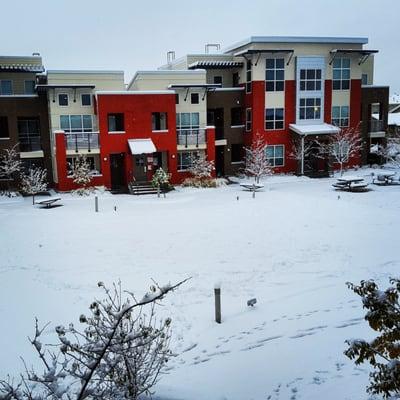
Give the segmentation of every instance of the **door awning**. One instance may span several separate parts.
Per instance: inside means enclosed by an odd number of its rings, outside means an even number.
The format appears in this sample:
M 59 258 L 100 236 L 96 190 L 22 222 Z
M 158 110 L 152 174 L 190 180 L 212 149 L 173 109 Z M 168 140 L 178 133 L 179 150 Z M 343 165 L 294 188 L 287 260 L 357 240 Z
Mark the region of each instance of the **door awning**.
M 150 154 L 153 153 L 157 151 L 155 146 L 151 139 L 147 139 L 134 139 L 128 140 L 128 144 L 131 152 L 134 155 L 146 154 Z
M 290 124 L 289 126 L 291 130 L 298 134 L 302 136 L 315 135 L 322 135 L 335 134 L 339 132 L 340 132 L 340 128 L 337 127 L 333 125 L 325 123 L 321 123 L 323 124 L 304 125 L 298 124 Z

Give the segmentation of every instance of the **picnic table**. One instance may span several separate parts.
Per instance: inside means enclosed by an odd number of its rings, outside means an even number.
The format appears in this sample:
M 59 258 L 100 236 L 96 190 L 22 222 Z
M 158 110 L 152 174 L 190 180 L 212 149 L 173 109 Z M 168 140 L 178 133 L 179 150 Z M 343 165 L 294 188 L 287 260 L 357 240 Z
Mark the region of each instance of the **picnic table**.
M 37 201 L 34 203 L 42 206 L 46 206 L 44 207 L 49 208 L 51 207 L 57 202 L 61 200 L 61 198 L 59 197 L 51 197 Z
M 264 185 L 255 183 L 251 183 L 243 182 L 245 183 L 240 183 L 240 186 L 245 189 L 251 191 L 256 191 L 261 189 L 265 186 Z
M 355 176 L 345 176 L 337 179 L 337 182 L 332 185 L 335 189 L 347 191 L 364 191 L 367 189 L 368 183 L 366 182 L 365 181 L 363 177 Z
M 373 179 L 373 183 L 377 185 L 388 185 L 396 183 L 394 181 L 394 180 L 396 173 L 393 171 L 381 171 L 376 174 L 376 178 Z M 396 184 L 398 184 L 397 181 Z

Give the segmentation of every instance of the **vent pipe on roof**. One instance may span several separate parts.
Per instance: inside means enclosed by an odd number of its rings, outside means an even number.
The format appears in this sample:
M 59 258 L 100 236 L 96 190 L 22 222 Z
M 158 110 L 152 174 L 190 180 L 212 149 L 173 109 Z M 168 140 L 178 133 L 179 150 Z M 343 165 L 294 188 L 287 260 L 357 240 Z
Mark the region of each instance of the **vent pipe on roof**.
M 38 52 L 34 52 L 33 51 L 32 56 L 40 56 L 40 53 Z
M 210 52 L 210 48 L 215 48 L 218 52 L 220 49 L 220 44 L 213 43 L 209 43 L 205 45 L 205 54 L 209 54 Z
M 174 59 L 175 61 L 175 51 L 168 51 L 167 54 L 167 63 L 170 64 Z

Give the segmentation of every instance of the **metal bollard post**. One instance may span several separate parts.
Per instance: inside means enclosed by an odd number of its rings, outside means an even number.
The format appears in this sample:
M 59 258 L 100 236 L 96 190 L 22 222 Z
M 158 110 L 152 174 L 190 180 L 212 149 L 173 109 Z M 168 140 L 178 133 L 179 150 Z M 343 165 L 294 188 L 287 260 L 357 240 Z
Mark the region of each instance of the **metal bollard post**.
M 98 212 L 98 196 L 95 196 L 95 212 Z
M 221 288 L 214 288 L 215 300 L 215 320 L 217 323 L 221 323 Z

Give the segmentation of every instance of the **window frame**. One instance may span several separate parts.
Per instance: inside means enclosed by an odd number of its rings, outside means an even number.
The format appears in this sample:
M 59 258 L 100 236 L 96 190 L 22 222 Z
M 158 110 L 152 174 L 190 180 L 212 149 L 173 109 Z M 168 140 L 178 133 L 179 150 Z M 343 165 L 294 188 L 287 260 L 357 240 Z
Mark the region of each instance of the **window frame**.
M 331 115 L 331 123 L 336 126 L 341 128 L 345 128 L 349 127 L 350 123 L 350 107 L 347 105 L 339 105 L 337 106 L 332 106 Z M 334 118 L 334 109 L 339 109 L 339 116 Z M 347 116 L 343 116 L 343 109 L 347 107 Z M 342 124 L 342 120 L 347 120 L 347 124 Z M 337 125 L 334 121 L 334 120 L 339 122 Z
M 8 120 L 8 116 L 6 115 L 1 115 L 0 118 L 0 140 L 10 140 L 10 132 Z M 8 136 L 1 136 L 2 129 L 1 129 L 2 127 L 6 129 L 3 130 L 5 130 Z M 4 127 L 3 125 L 4 123 Z M 4 122 L 1 122 L 2 121 Z
M 266 131 L 275 130 L 281 130 L 285 129 L 285 111 L 284 107 L 276 107 L 274 108 L 266 108 L 265 111 L 265 123 L 264 128 Z M 268 120 L 267 117 L 267 110 L 273 110 L 273 119 Z M 278 109 L 282 111 L 282 118 L 277 119 L 277 113 Z M 268 127 L 267 125 L 268 123 L 272 123 L 272 127 Z
M 252 61 L 250 60 L 246 60 L 246 70 L 245 74 L 246 78 L 245 87 L 245 92 L 247 93 L 251 93 L 252 91 Z
M 334 91 L 345 90 L 347 91 L 351 89 L 351 59 L 346 57 L 337 57 L 333 60 L 332 67 L 332 90 Z M 341 78 L 336 79 L 334 78 L 335 74 L 335 71 L 339 71 L 340 77 Z M 349 77 L 344 79 L 343 74 L 347 69 L 348 71 L 348 75 Z M 344 60 L 348 60 L 348 67 L 343 67 L 343 62 Z M 343 88 L 343 82 L 348 82 L 348 87 Z M 340 67 L 335 66 L 335 62 L 338 62 L 336 61 L 340 61 Z M 335 88 L 335 83 L 338 82 L 339 86 Z
M 92 105 L 92 95 L 89 93 L 82 93 L 81 96 L 81 106 L 84 107 L 91 107 Z M 89 104 L 83 104 L 83 96 L 88 96 L 89 100 Z
M 285 92 L 285 59 L 281 57 L 267 57 L 265 60 L 265 92 Z M 282 79 L 277 79 L 278 72 L 284 73 Z M 268 61 L 273 60 L 274 63 L 273 67 L 268 67 Z M 277 60 L 282 61 L 283 67 L 277 67 Z M 268 72 L 272 72 L 273 76 L 274 74 L 273 79 L 267 78 Z M 278 85 L 282 84 L 282 88 L 277 89 Z M 273 89 L 270 88 L 272 83 Z
M 252 108 L 246 108 L 245 115 L 245 130 L 246 132 L 250 132 L 252 129 Z M 250 117 L 250 118 L 247 117 L 251 116 Z
M 187 165 L 182 163 L 182 158 L 183 154 L 187 154 L 189 158 L 191 157 L 190 155 L 192 154 L 197 157 L 199 156 L 200 152 L 198 151 L 178 151 L 177 154 L 177 171 L 180 172 L 186 172 L 192 165 L 193 164 L 189 163 Z M 185 166 L 185 168 L 181 168 L 184 166 Z
M 322 102 L 322 98 L 318 96 L 314 97 L 300 97 L 299 102 L 299 120 L 302 121 L 321 121 L 322 118 L 323 120 L 322 110 L 323 112 Z M 314 118 L 307 118 L 308 113 L 307 112 L 308 109 L 312 109 Z M 311 105 L 307 104 L 308 99 L 309 100 L 314 100 L 314 104 Z M 318 110 L 315 109 L 317 108 L 319 109 L 319 116 L 320 117 L 316 118 L 316 114 Z M 304 118 L 301 117 L 302 111 L 303 109 L 304 111 Z M 317 100 L 319 100 L 319 105 L 317 104 Z M 302 101 L 304 101 L 304 106 L 302 105 Z
M 166 112 L 162 112 L 156 111 L 158 112 L 152 112 L 151 114 L 152 132 L 168 132 L 168 113 Z M 157 128 L 157 120 L 153 120 L 158 116 L 158 124 L 160 129 L 154 129 Z M 166 127 L 162 128 L 162 121 L 164 121 Z M 164 118 L 161 118 L 162 115 L 164 115 Z M 155 126 L 154 124 L 155 121 Z
M 9 79 L 1 79 L 0 82 L 0 95 L 3 96 L 12 96 L 14 93 L 13 80 Z M 10 89 L 11 87 L 10 93 L 4 94 L 2 88 L 3 82 L 10 82 Z
M 270 163 L 271 167 L 276 168 L 274 167 L 278 167 L 280 168 L 285 166 L 285 145 L 283 144 L 279 144 L 275 145 L 267 145 L 265 149 L 265 154 L 266 158 Z M 277 148 L 280 147 L 282 148 L 282 157 L 277 157 L 276 154 L 276 148 Z M 269 148 L 272 148 L 273 150 L 273 156 L 269 158 L 267 152 Z M 276 161 L 278 159 L 282 159 L 282 164 L 278 164 L 277 166 Z M 272 164 L 271 161 L 271 160 L 273 160 Z
M 176 113 L 176 126 L 177 134 L 179 135 L 181 131 L 188 131 L 192 132 L 196 130 L 199 131 L 200 129 L 200 113 L 198 112 L 182 112 L 180 113 Z M 189 116 L 189 124 L 182 124 L 182 115 L 184 114 L 188 114 Z M 197 119 L 198 123 L 194 125 L 193 120 Z M 194 115 L 197 115 L 197 118 L 195 118 L 194 119 Z
M 60 129 L 67 133 L 88 133 L 93 132 L 93 116 L 88 114 L 63 114 L 59 116 L 60 118 Z M 81 128 L 72 128 L 72 121 L 71 117 L 80 117 L 81 123 Z M 90 117 L 91 124 L 91 128 L 85 128 L 84 123 L 84 117 Z M 68 122 L 69 128 L 67 129 L 63 128 L 61 120 L 66 117 L 68 118 Z
M 35 90 L 36 82 L 35 80 L 31 79 L 29 80 L 24 80 L 24 94 L 28 95 L 32 95 L 36 94 Z M 26 86 L 27 82 L 31 82 L 32 83 L 33 81 L 33 88 L 32 92 L 29 92 L 28 94 Z
M 200 104 L 200 97 L 199 93 L 195 92 L 197 93 L 191 93 L 191 104 L 195 105 Z M 194 99 L 194 97 L 195 99 L 197 95 L 197 102 L 192 100 Z
M 243 122 L 242 107 L 231 107 L 230 111 L 230 126 L 233 127 L 243 127 Z M 239 122 L 240 123 L 235 123 L 235 122 Z M 235 119 L 238 118 L 238 120 Z
M 215 75 L 213 78 L 213 83 L 216 84 L 220 84 L 222 88 L 223 82 L 223 76 L 221 75 Z M 220 82 L 216 82 L 216 78 L 220 78 Z
M 62 92 L 64 93 L 58 93 L 58 106 L 61 107 L 68 107 L 69 105 L 69 95 L 70 94 Z M 67 100 L 67 104 L 62 105 L 61 103 L 60 105 L 60 96 L 64 96 L 65 95 Z
M 107 130 L 109 134 L 116 134 L 125 133 L 125 117 L 124 113 L 112 112 L 114 113 L 108 113 L 107 116 Z M 122 129 L 110 130 L 110 117 L 114 117 L 115 118 L 116 116 L 121 117 L 122 125 Z M 117 129 L 117 124 L 115 121 L 115 123 Z
M 314 67 L 310 68 L 304 67 L 305 68 L 300 68 L 300 92 L 320 92 L 322 89 L 322 70 L 323 69 Z M 313 73 L 314 77 L 308 76 L 312 74 L 310 73 Z M 304 70 L 304 77 L 302 77 L 302 73 Z M 302 84 L 304 84 L 304 88 L 302 88 Z M 314 86 L 310 88 L 311 85 Z M 318 75 L 318 71 L 319 73 L 319 78 Z M 318 89 L 318 85 L 319 83 L 319 87 Z
M 231 160 L 231 164 L 235 165 L 236 164 L 243 164 L 244 162 L 244 147 L 242 143 L 232 143 L 230 148 Z M 233 160 L 233 156 L 236 152 L 236 149 L 234 152 L 233 147 L 234 146 L 240 146 L 240 149 L 238 149 L 240 156 L 239 155 L 240 160 L 236 160 L 236 161 Z

